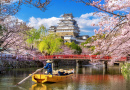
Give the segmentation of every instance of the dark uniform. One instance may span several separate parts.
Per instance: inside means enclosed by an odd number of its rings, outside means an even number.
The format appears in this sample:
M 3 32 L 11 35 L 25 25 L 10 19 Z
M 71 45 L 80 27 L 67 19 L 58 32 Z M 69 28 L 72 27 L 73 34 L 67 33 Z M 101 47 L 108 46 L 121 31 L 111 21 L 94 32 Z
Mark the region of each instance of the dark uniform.
M 46 69 L 47 69 L 47 74 L 49 74 L 49 72 L 52 76 L 52 64 L 51 63 L 47 63 L 45 67 L 43 68 Z

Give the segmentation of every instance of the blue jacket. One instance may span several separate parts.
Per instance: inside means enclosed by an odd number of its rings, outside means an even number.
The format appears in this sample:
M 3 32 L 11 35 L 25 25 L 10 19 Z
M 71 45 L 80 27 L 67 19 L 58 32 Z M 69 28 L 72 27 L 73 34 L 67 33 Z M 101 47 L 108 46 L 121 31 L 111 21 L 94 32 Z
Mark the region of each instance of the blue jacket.
M 52 70 L 52 64 L 51 63 L 47 63 L 45 67 L 43 68 L 45 69 Z
M 52 64 L 51 63 L 47 63 L 45 67 L 43 68 L 46 69 L 47 69 L 47 74 L 50 74 L 48 73 L 52 74 Z
M 58 75 L 61 76 L 62 75 L 66 75 L 64 73 L 66 72 L 62 72 L 58 71 Z

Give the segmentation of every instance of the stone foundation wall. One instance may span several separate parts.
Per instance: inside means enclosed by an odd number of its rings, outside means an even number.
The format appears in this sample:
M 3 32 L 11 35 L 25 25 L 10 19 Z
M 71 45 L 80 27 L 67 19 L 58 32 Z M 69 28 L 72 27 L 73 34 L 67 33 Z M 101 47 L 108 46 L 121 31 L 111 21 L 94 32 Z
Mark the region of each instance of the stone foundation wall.
M 24 68 L 37 67 L 43 67 L 43 65 L 44 67 L 43 62 L 31 60 L 6 60 L 2 59 L 4 60 L 0 60 L 0 72 L 4 71 L 5 69 L 12 68 Z
M 54 66 L 76 66 L 76 60 L 54 60 Z M 82 60 L 82 65 L 86 65 L 90 63 L 89 62 L 88 60 L 84 60 L 83 62 Z

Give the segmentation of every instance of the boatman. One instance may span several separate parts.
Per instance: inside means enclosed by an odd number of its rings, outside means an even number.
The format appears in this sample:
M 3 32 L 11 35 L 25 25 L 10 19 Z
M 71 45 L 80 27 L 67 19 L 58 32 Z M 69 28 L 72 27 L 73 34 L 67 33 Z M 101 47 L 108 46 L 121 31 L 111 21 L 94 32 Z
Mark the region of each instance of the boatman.
M 45 61 L 47 62 L 46 67 L 45 65 L 44 69 L 47 69 L 47 74 L 49 74 L 49 72 L 52 76 L 52 61 L 50 60 Z

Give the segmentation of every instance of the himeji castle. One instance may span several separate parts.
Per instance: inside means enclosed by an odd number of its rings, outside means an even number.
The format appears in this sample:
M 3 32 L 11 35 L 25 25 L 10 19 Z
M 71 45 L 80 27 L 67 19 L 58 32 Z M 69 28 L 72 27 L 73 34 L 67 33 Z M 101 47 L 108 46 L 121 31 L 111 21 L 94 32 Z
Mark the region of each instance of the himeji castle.
M 69 14 L 65 14 L 61 17 L 63 17 L 58 24 L 58 26 L 51 26 L 49 29 L 49 34 L 54 33 L 64 39 L 64 42 L 72 42 L 73 41 L 78 44 L 82 42 L 86 42 L 85 41 L 89 36 L 88 35 L 80 36 L 79 35 L 80 31 L 76 20 L 74 20 L 74 18 L 72 14 L 73 13 Z

